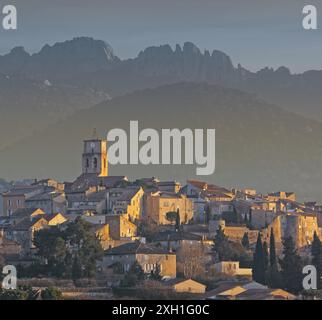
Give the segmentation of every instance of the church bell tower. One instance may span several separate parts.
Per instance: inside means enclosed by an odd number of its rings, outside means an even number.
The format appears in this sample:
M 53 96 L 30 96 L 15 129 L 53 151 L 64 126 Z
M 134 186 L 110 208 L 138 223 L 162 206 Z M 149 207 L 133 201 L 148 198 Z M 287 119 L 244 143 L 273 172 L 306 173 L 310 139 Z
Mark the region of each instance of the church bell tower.
M 103 140 L 94 138 L 94 139 L 84 141 L 84 148 L 82 156 L 82 174 L 96 174 L 99 176 L 104 177 L 108 176 L 108 167 L 107 144 L 107 140 Z

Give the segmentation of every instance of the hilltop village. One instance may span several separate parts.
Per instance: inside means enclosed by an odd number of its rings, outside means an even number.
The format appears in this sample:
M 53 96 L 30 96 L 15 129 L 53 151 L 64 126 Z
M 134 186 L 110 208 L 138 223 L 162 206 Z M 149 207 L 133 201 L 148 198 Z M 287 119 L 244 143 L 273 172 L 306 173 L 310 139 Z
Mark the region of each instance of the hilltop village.
M 303 278 L 302 267 L 310 263 L 317 267 L 319 279 L 321 274 L 321 248 L 322 206 L 314 202 L 300 203 L 293 192 L 283 191 L 261 194 L 255 189 L 230 189 L 201 181 L 187 180 L 185 186 L 176 181 L 162 181 L 154 177 L 131 181 L 125 176 L 108 176 L 107 140 L 96 139 L 84 140 L 81 175 L 74 182 L 59 182 L 52 179 L 36 180 L 23 183 L 2 183 L 2 210 L 0 220 L 0 265 L 13 265 L 17 267 L 19 284 L 40 288 L 56 287 L 65 298 L 87 298 L 120 299 L 124 297 L 145 298 L 241 299 L 301 299 L 308 298 L 301 287 Z

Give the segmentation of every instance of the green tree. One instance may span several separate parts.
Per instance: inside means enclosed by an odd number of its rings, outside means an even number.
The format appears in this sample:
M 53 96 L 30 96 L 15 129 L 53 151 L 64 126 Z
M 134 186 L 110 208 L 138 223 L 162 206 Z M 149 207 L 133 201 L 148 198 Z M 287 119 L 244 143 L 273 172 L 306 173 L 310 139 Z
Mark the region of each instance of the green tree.
M 34 243 L 37 249 L 37 253 L 40 258 L 40 263 L 46 266 L 46 271 L 48 276 L 53 276 L 65 278 L 73 277 L 75 279 L 83 277 L 92 277 L 95 275 L 96 267 L 96 261 L 102 257 L 103 251 L 99 240 L 93 231 L 91 224 L 78 217 L 74 222 L 70 222 L 65 230 L 61 230 L 57 227 L 52 227 L 47 229 L 43 229 L 35 233 Z
M 4 257 L 0 254 L 0 270 L 2 270 L 4 265 L 5 265 L 5 261 Z
M 179 209 L 176 211 L 171 211 L 166 213 L 166 219 L 172 223 L 174 223 L 175 229 L 176 232 L 180 231 L 181 225 Z
M 271 229 L 270 240 L 270 253 L 269 251 L 270 257 L 270 266 L 273 266 L 277 264 L 276 252 L 275 239 L 273 228 Z
M 204 214 L 205 224 L 208 224 L 210 220 L 211 212 L 209 205 L 208 203 L 205 207 Z
M 234 242 L 229 240 L 224 233 L 223 229 L 219 225 L 214 241 L 214 245 L 213 249 L 217 254 L 220 261 L 227 261 L 231 260 L 235 261 L 239 261 L 241 267 L 251 267 L 252 263 L 252 258 L 244 247 L 240 243 Z
M 136 261 L 131 267 L 129 271 L 131 273 L 136 275 L 139 281 L 140 280 L 144 280 L 145 278 L 145 274 L 140 264 Z
M 267 271 L 269 266 L 269 255 L 267 242 L 265 241 L 263 244 L 263 253 L 264 261 L 264 265 L 265 275 Z
M 253 227 L 252 226 L 252 210 L 250 207 L 249 212 L 248 227 L 249 228 Z
M 141 267 L 137 262 L 134 262 L 129 271 L 127 272 L 126 273 L 120 284 L 121 287 L 135 287 L 145 279 L 145 275 L 144 272 Z
M 239 213 L 237 211 L 234 205 L 233 207 L 233 213 L 234 219 L 237 224 L 240 224 L 241 217 Z
M 281 275 L 278 269 L 278 265 L 277 261 L 276 252 L 275 239 L 273 229 L 271 229 L 270 238 L 269 262 L 268 270 L 266 275 L 267 285 L 272 288 L 278 288 L 282 286 L 282 280 Z
M 49 287 L 44 290 L 41 291 L 41 298 L 44 300 L 62 300 L 62 292 L 57 288 L 53 287 Z
M 177 209 L 176 214 L 175 226 L 175 230 L 176 232 L 180 231 L 181 227 L 180 214 L 179 209 Z
M 248 232 L 245 232 L 242 239 L 242 243 L 243 247 L 247 250 L 249 250 L 250 246 Z
M 317 273 L 318 284 L 318 289 L 321 289 L 321 280 L 322 270 L 322 245 L 320 240 L 315 231 L 314 236 L 314 237 L 311 248 L 312 262 L 312 264 L 316 267 Z
M 154 237 L 158 230 L 158 225 L 153 221 L 145 222 L 147 221 L 139 221 L 138 223 L 138 227 L 137 232 L 138 230 L 138 235 L 146 238 L 147 242 L 152 242 Z
M 258 233 L 258 236 L 255 251 L 253 257 L 253 279 L 257 282 L 263 284 L 265 284 L 265 277 L 266 279 L 265 270 L 265 260 L 263 246 L 260 233 Z
M 158 281 L 162 279 L 161 272 L 161 268 L 160 264 L 157 264 L 155 269 L 151 272 L 150 277 L 151 280 L 156 280 Z
M 29 292 L 28 290 L 24 290 L 20 288 L 15 289 L 17 290 L 12 290 L 0 289 L 0 300 L 28 300 L 29 296 Z
M 300 257 L 297 252 L 293 238 L 291 236 L 283 239 L 283 259 L 279 260 L 281 268 L 281 274 L 284 288 L 289 291 L 293 293 L 298 293 L 302 288 L 302 262 Z
M 223 260 L 223 250 L 228 241 L 228 240 L 221 226 L 219 226 L 214 239 L 214 249 L 218 256 L 220 260 Z

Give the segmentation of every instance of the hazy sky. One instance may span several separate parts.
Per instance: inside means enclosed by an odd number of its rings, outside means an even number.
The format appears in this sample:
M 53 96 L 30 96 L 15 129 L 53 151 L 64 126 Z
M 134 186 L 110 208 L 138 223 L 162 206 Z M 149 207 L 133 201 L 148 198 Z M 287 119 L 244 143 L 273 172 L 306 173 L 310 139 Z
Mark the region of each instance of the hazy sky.
M 306 31 L 302 29 L 302 9 L 305 4 L 315 4 L 320 15 L 319 24 L 322 24 L 322 0 L 171 0 L 15 0 L 0 0 L 0 7 L 6 4 L 16 4 L 18 12 L 18 31 L 4 31 L 0 27 L 0 54 L 7 53 L 13 46 L 22 45 L 29 51 L 36 52 L 46 43 L 51 44 L 77 36 L 89 36 L 107 41 L 114 49 L 116 55 L 125 58 L 136 56 L 138 52 L 148 46 L 168 43 L 174 46 L 177 43 L 181 44 L 186 41 L 192 41 L 202 49 L 219 49 L 230 55 L 235 64 L 240 63 L 247 68 L 254 70 L 267 66 L 277 67 L 283 65 L 289 66 L 294 73 L 309 69 L 322 69 L 322 30 Z

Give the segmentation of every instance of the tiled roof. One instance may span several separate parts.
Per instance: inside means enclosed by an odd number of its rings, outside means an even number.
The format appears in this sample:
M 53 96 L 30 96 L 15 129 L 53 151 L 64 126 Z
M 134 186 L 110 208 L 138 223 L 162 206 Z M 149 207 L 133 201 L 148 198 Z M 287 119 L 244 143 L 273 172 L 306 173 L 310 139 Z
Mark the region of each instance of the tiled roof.
M 24 195 L 40 190 L 42 190 L 42 187 L 36 186 L 23 186 L 25 187 L 20 187 L 11 189 L 9 192 L 3 194 L 6 196 L 20 196 Z
M 117 255 L 138 254 L 173 254 L 162 248 L 161 248 L 146 244 L 137 241 L 132 243 L 127 243 L 110 249 L 106 251 L 105 250 L 106 255 Z
M 32 226 L 40 220 L 43 219 L 42 216 L 40 216 L 31 220 L 30 218 L 26 218 L 21 221 L 10 229 L 13 231 L 25 231 L 29 230 Z
M 160 191 L 159 194 L 161 198 L 182 198 L 182 195 L 177 193 L 169 192 Z
M 56 192 L 45 192 L 47 193 L 42 193 L 31 197 L 26 200 L 27 201 L 41 201 L 50 200 L 54 199 L 54 198 L 62 195 L 64 193 Z
M 192 185 L 200 189 L 205 189 L 207 187 L 207 183 L 202 181 L 194 180 L 187 180 L 187 183 Z
M 101 177 L 96 174 L 83 174 L 77 178 L 71 185 L 68 185 L 68 192 L 75 192 L 84 191 L 91 187 L 98 186 L 104 186 L 108 188 L 116 187 L 118 183 L 122 182 L 123 181 L 127 181 L 127 177 L 125 176 L 113 176 Z
M 173 186 L 180 185 L 180 183 L 176 181 L 160 181 L 158 184 L 158 186 Z
M 109 196 L 111 200 L 126 201 L 130 201 L 137 193 L 140 189 L 140 187 L 134 186 L 130 186 L 132 187 L 120 188 L 113 188 L 109 190 Z
M 163 284 L 171 286 L 175 286 L 174 285 L 188 281 L 192 281 L 197 283 L 206 287 L 206 285 L 204 285 L 204 284 L 200 282 L 190 278 L 190 279 L 177 278 L 175 279 L 170 279 L 163 282 Z
M 156 234 L 153 239 L 155 241 L 177 241 L 184 240 L 201 241 L 202 239 L 202 237 L 198 235 L 187 232 L 178 232 L 172 231 L 174 232 L 168 231 L 164 231 L 166 232 L 161 232 Z
M 37 208 L 21 208 L 14 211 L 14 212 L 11 217 L 13 218 L 17 217 L 30 216 L 37 210 L 39 209 Z
M 47 222 L 49 222 L 53 219 L 58 215 L 64 216 L 63 217 L 67 220 L 69 220 L 68 217 L 67 217 L 61 213 L 56 213 L 54 214 L 47 214 L 39 216 L 47 220 Z

